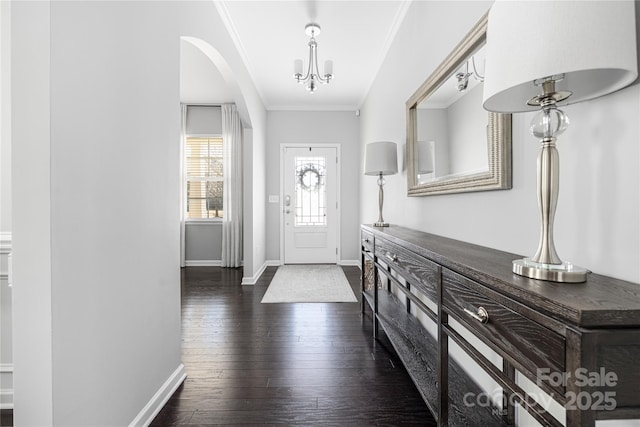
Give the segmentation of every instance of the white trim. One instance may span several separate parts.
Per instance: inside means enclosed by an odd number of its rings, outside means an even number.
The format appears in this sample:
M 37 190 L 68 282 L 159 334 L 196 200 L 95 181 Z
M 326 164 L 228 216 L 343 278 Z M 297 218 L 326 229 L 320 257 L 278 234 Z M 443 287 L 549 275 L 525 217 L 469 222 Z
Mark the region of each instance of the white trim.
M 207 267 L 211 266 L 216 267 L 221 267 L 222 265 L 222 261 L 220 260 L 185 260 L 185 267 Z
M 278 266 L 282 265 L 281 260 L 266 260 L 255 275 L 251 277 L 243 277 L 241 285 L 255 285 L 268 266 Z
M 311 105 L 305 104 L 299 105 L 293 104 L 289 105 L 283 104 L 274 104 L 266 107 L 267 111 L 293 111 L 316 112 L 323 112 L 327 111 L 331 112 L 335 112 L 339 111 L 344 112 L 352 111 L 355 112 L 359 108 L 359 104 L 345 104 L 323 105 L 317 105 L 315 104 Z
M 14 397 L 14 390 L 12 389 L 0 389 L 0 409 L 4 410 L 7 409 L 14 409 L 14 405 L 13 401 Z
M 182 362 L 178 367 L 169 377 L 156 393 L 129 425 L 129 427 L 148 427 L 150 424 L 179 386 L 183 383 L 187 376 Z
M 8 388 L 0 389 L 0 409 L 14 409 L 14 392 L 13 388 L 9 389 Z M 0 375 L 5 376 L 13 382 L 13 372 L 14 368 L 12 363 L 0 363 Z
M 360 261 L 358 260 L 340 260 L 338 264 L 338 265 L 347 266 L 355 266 L 360 267 Z
M 266 262 L 265 262 L 254 276 L 248 277 L 245 276 L 242 278 L 241 285 L 255 285 L 257 281 L 266 269 Z
M 7 254 L 11 252 L 12 246 L 12 233 L 10 232 L 0 232 L 0 254 Z
M 280 259 L 285 260 L 284 248 L 285 242 L 284 217 L 284 158 L 286 148 L 304 148 L 308 147 L 323 148 L 334 148 L 336 151 L 337 162 L 336 167 L 336 199 L 337 203 L 336 216 L 336 244 L 337 248 L 336 257 L 336 264 L 340 264 L 341 254 L 341 211 L 342 207 L 341 198 L 341 171 L 342 165 L 341 144 L 337 143 L 280 143 L 280 183 L 279 187 L 280 207 L 279 225 L 280 235 Z

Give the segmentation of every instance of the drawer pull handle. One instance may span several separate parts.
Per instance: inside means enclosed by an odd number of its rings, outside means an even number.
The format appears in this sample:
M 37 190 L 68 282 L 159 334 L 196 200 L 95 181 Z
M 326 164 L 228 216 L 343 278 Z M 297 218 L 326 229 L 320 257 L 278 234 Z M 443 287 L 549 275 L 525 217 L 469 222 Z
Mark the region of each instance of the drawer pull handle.
M 392 262 L 396 263 L 400 262 L 399 261 L 397 254 L 393 254 L 387 253 L 386 255 Z
M 370 242 L 368 238 L 365 238 L 364 241 L 365 243 L 369 243 Z
M 481 323 L 486 324 L 489 320 L 489 315 L 485 308 L 483 307 L 479 307 L 476 314 L 472 311 L 465 308 L 464 312 L 475 319 Z

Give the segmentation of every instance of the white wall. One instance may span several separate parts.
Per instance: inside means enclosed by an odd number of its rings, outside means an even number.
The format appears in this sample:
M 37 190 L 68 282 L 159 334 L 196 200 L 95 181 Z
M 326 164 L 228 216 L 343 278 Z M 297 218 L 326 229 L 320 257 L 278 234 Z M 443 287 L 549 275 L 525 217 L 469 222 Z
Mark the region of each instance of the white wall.
M 49 60 L 50 4 L 43 2 L 12 4 L 12 174 L 12 240 L 14 284 L 13 292 L 14 352 L 14 403 L 16 410 L 13 422 L 18 425 L 53 425 L 53 404 L 52 323 L 51 226 L 50 195 L 50 101 Z
M 221 261 L 222 245 L 222 221 L 213 222 L 203 221 L 194 221 L 185 223 L 185 254 L 186 266 L 205 266 L 220 265 Z
M 358 180 L 361 170 L 359 163 L 359 119 L 353 111 L 332 112 L 290 111 L 269 111 L 268 116 L 267 138 L 268 144 L 266 163 L 272 165 L 267 172 L 267 194 L 272 195 L 280 195 L 280 144 L 325 143 L 339 144 L 341 148 L 341 161 L 340 172 L 341 176 L 340 193 L 341 219 L 340 227 L 341 231 L 341 261 L 348 262 L 359 260 Z M 280 260 L 280 203 L 267 203 L 267 260 Z
M 636 85 L 602 98 L 564 108 L 573 123 L 558 142 L 561 160 L 560 196 L 555 225 L 556 246 L 561 257 L 599 273 L 640 283 L 640 121 L 640 86 Z M 539 229 L 536 195 L 536 160 L 539 144 L 527 131 L 531 113 L 513 116 L 513 186 L 512 190 L 407 198 L 406 171 L 388 178 L 385 193 L 385 218 L 388 222 L 528 256 L 532 255 L 537 246 Z M 405 142 L 406 138 L 404 105 L 406 101 L 488 8 L 492 2 L 459 2 L 431 1 L 427 2 L 413 2 L 362 108 L 361 153 L 368 141 L 383 139 Z M 370 222 L 376 215 L 376 192 L 370 179 L 361 175 L 361 222 Z
M 234 95 L 222 75 L 213 63 L 199 48 L 184 40 L 181 40 L 180 47 L 180 102 L 187 104 L 213 104 L 234 103 Z
M 11 115 L 11 14 L 11 2 L 0 2 L 0 115 L 0 232 L 11 232 Z
M 264 182 L 264 165 L 265 110 L 212 2 L 158 2 L 21 2 L 13 4 L 12 25 L 13 124 L 12 205 L 15 284 L 14 305 L 15 425 L 144 425 L 160 401 L 152 399 L 157 392 L 168 394 L 180 378 L 179 198 L 179 132 L 180 128 L 179 87 L 180 35 L 198 36 L 217 49 L 239 80 L 233 91 L 245 120 L 253 125 L 252 137 L 259 154 L 253 156 L 254 180 Z M 249 210 L 250 240 L 264 246 L 264 215 Z M 250 271 L 265 260 L 258 252 L 249 265 Z
M 13 403 L 12 310 L 11 300 L 12 292 L 8 284 L 8 260 L 11 249 L 11 108 L 11 86 L 10 74 L 11 70 L 10 57 L 11 23 L 10 16 L 11 2 L 0 2 L 0 409 L 12 408 Z
M 180 365 L 179 248 L 175 243 L 178 239 L 179 202 L 179 148 L 176 143 L 181 128 L 177 113 L 179 101 L 179 39 L 175 37 L 175 5 L 171 3 L 152 6 L 99 3 L 76 3 L 54 2 L 51 7 L 51 210 L 53 369 L 53 417 L 55 425 L 127 425 Z M 154 22 L 153 27 L 140 31 L 140 22 Z M 118 411 L 103 402 L 117 403 Z M 118 397 L 125 388 L 129 396 Z

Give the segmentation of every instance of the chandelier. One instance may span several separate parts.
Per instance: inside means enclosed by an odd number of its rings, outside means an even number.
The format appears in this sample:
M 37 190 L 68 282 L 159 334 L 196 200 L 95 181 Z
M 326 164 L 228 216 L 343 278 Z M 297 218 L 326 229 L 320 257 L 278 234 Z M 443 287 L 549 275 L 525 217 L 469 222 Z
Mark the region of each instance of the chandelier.
M 321 75 L 318 68 L 317 49 L 317 43 L 314 37 L 320 34 L 320 26 L 315 23 L 310 23 L 305 26 L 305 32 L 310 38 L 308 45 L 309 47 L 309 59 L 306 74 L 302 75 L 303 67 L 303 60 L 297 58 L 294 62 L 294 77 L 299 84 L 307 84 L 307 90 L 313 94 L 317 87 L 317 83 L 328 84 L 333 77 L 333 61 L 329 60 L 325 61 L 324 66 L 324 74 Z
M 484 76 L 480 75 L 476 68 L 475 57 L 473 55 L 471 59 L 465 62 L 465 71 L 459 71 L 455 76 L 457 80 L 456 88 L 460 93 L 466 90 L 468 86 L 469 78 L 472 77 L 476 80 L 480 82 L 484 82 Z M 469 67 L 469 61 L 472 65 L 472 73 Z

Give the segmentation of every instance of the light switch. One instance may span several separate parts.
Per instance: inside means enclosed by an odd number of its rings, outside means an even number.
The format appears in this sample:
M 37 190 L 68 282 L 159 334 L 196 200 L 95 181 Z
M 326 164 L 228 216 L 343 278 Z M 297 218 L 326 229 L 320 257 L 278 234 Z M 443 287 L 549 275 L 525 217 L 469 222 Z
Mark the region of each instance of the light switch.
M 269 203 L 279 203 L 279 195 L 269 195 Z

